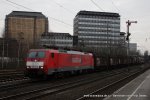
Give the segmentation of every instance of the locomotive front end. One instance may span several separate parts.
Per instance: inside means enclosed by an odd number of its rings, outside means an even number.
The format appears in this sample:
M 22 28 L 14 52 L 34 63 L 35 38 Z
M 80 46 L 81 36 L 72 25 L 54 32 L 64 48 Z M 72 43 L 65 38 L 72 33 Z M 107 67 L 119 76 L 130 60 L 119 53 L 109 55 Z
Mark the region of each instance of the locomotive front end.
M 27 58 L 26 65 L 26 72 L 27 76 L 32 77 L 33 76 L 38 77 L 36 76 L 41 76 L 45 74 L 45 66 L 44 68 L 46 57 L 46 52 L 44 51 L 30 51 Z

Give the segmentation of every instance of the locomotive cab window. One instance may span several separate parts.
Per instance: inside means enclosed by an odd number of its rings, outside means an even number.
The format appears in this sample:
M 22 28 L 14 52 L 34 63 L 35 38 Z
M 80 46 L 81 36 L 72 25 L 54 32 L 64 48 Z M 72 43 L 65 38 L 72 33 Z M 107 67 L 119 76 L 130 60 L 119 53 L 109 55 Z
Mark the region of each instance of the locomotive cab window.
M 54 58 L 54 53 L 51 53 L 51 58 Z
M 36 52 L 30 52 L 28 55 L 29 58 L 35 58 Z
M 44 58 L 45 56 L 45 52 L 41 51 L 37 52 L 36 51 L 34 52 L 30 52 L 28 56 L 30 58 Z
M 45 52 L 38 52 L 38 58 L 44 58 L 45 56 Z

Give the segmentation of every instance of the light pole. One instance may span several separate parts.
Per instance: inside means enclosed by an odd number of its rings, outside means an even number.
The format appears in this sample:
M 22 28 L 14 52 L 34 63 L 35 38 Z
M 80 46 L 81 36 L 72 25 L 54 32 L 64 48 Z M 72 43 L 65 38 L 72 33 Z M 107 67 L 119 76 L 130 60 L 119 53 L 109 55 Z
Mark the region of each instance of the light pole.
M 5 48 L 4 50 L 5 46 L 5 41 L 3 36 L 3 45 L 2 58 L 2 70 L 4 67 L 4 52 Z
M 18 33 L 18 37 L 19 41 L 18 39 L 19 42 L 18 47 L 18 60 L 17 65 L 19 68 L 20 62 L 19 64 L 20 60 L 20 48 L 22 40 L 24 39 L 23 36 L 24 33 L 22 32 L 20 33 Z
M 107 56 L 108 64 L 108 68 L 109 70 L 111 56 L 111 41 L 112 43 L 111 39 L 111 35 L 110 34 L 111 30 L 108 28 L 112 27 L 109 25 L 109 22 L 107 22 Z
M 6 68 L 7 66 L 9 61 L 7 60 L 9 60 L 8 53 L 8 40 L 7 43 L 7 59 Z

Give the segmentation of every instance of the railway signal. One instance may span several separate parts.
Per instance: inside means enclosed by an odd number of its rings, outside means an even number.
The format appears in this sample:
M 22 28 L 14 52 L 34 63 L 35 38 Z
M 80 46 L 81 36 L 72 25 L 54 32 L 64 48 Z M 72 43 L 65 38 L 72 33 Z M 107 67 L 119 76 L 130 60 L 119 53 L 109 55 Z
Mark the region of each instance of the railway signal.
M 131 34 L 132 33 L 128 33 L 126 39 L 128 41 L 129 41 L 129 37 Z
M 131 23 L 137 23 L 137 21 L 129 21 L 129 20 L 125 23 L 127 23 L 127 35 L 126 40 L 129 41 L 129 36 L 132 34 L 130 33 L 129 32 L 129 26 L 131 26 Z
M 129 55 L 129 36 L 132 34 L 130 33 L 129 32 L 129 26 L 131 26 L 131 23 L 137 23 L 137 21 L 131 21 L 129 20 L 126 22 L 127 26 L 127 35 L 126 39 L 128 42 L 128 43 L 127 55 Z

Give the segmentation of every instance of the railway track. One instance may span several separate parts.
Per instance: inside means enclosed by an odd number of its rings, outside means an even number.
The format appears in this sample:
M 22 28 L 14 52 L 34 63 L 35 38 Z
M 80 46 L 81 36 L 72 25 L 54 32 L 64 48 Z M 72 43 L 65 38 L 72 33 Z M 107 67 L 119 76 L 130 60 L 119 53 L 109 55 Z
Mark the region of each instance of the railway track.
M 11 99 L 15 99 L 16 100 L 16 99 L 21 100 L 21 99 L 30 100 L 39 98 L 47 95 L 56 94 L 66 90 L 80 86 L 87 84 L 91 84 L 90 83 L 105 79 L 105 78 L 110 77 L 117 75 L 124 74 L 125 70 L 119 70 L 121 71 L 116 70 L 118 71 L 112 71 L 111 73 L 107 73 L 106 75 L 106 73 L 102 76 L 98 75 L 94 77 L 90 77 L 89 79 L 89 77 L 85 79 L 75 80 L 77 81 L 66 82 L 58 85 L 58 84 L 52 86 L 40 88 L 39 89 L 35 89 L 31 91 L 22 92 L 17 94 L 10 95 L 1 97 L 0 99 L 5 100 Z
M 3 84 L 12 82 L 21 80 L 28 79 L 28 77 L 23 76 L 25 75 L 20 75 L 18 76 L 12 76 L 0 79 L 0 85 Z
M 7 82 L 15 81 L 16 80 L 25 79 L 24 74 L 24 72 L 23 71 L 13 70 L 0 70 L 0 84 Z
M 14 80 L 10 81 L 4 82 L 1 84 L 0 85 L 0 92 L 5 91 L 10 91 L 8 90 L 13 89 L 21 87 L 27 86 L 27 84 L 34 82 L 32 80 L 28 78 L 25 78 L 23 79 Z
M 22 71 L 20 70 L 9 69 L 9 70 L 6 69 L 2 70 L 0 70 L 0 74 L 1 73 L 13 72 Z
M 23 70 L 0 70 L 0 76 L 3 75 L 7 75 L 19 73 L 23 73 Z
M 24 74 L 23 70 L 0 70 L 0 91 L 1 91 L 9 89 L 14 89 L 12 88 L 21 84 L 27 83 L 27 82 L 31 81 L 29 78 L 24 76 Z
M 38 94 L 37 96 L 28 98 L 27 100 L 37 99 L 50 100 L 48 99 L 57 100 L 62 100 L 62 99 L 66 100 L 66 99 L 70 100 L 78 98 L 81 96 L 83 96 L 85 94 L 89 93 L 89 92 L 97 90 L 100 86 L 101 88 L 104 87 L 109 84 L 115 82 L 114 79 L 116 80 L 120 79 L 124 79 L 121 77 L 125 77 L 131 75 L 133 73 L 138 73 L 142 71 L 140 70 L 132 70 L 134 71 L 130 71 L 128 74 L 128 72 L 124 73 L 125 71 L 117 75 L 111 75 L 102 79 L 93 81 L 90 78 L 91 82 L 83 83 L 83 81 L 80 85 L 72 86 L 61 87 L 59 91 L 59 88 L 58 91 L 55 89 L 57 91 L 53 92 L 50 90 L 50 93 L 48 89 L 48 91 L 44 91 L 43 94 Z M 87 97 L 86 99 L 88 99 Z M 94 86 L 95 85 L 97 86 Z
M 118 89 L 119 84 L 124 84 L 128 82 L 127 80 L 133 80 L 131 79 L 135 78 L 140 74 L 144 72 L 148 69 L 150 68 L 147 68 L 141 71 L 139 71 L 132 73 L 132 74 L 125 77 L 123 77 L 123 78 L 113 82 L 113 83 L 107 85 L 103 87 L 97 89 L 93 91 L 78 98 L 75 100 L 81 100 L 92 99 L 93 98 L 95 100 L 101 100 L 105 98 L 106 95 L 106 97 L 111 96 L 111 93 L 113 92 L 107 92 L 110 91 L 114 91 L 112 90 L 116 91 L 114 90 Z M 113 90 L 112 89 L 113 87 Z

